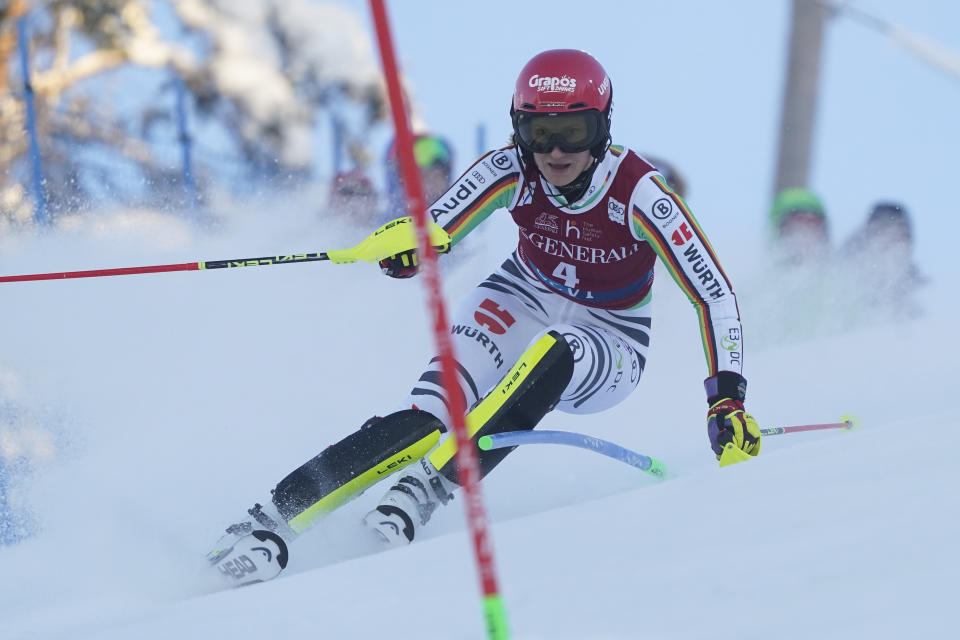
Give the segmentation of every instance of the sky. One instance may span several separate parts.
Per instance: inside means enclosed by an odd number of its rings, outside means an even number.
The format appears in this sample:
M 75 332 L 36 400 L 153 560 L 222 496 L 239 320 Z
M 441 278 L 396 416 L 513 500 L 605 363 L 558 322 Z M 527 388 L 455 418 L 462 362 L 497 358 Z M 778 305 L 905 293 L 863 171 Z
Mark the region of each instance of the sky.
M 510 131 L 508 110 L 516 75 L 529 58 L 547 48 L 581 48 L 593 54 L 607 69 L 614 86 L 613 141 L 672 162 L 688 180 L 690 206 L 722 252 L 759 250 L 774 183 L 781 101 L 784 86 L 791 3 L 786 0 L 674 1 L 514 2 L 448 3 L 413 1 L 387 3 L 400 62 L 425 123 L 454 142 L 459 169 L 465 169 L 477 155 L 477 125 L 485 126 L 487 147 L 504 145 Z M 865 219 L 871 205 L 882 198 L 903 201 L 915 217 L 921 266 L 931 271 L 958 274 L 949 239 L 960 230 L 953 204 L 943 205 L 942 193 L 953 183 L 960 137 L 960 79 L 924 63 L 886 37 L 843 15 L 833 18 L 826 31 L 809 187 L 822 195 L 830 217 L 835 244 L 840 244 Z M 960 53 L 960 5 L 950 0 L 860 0 L 852 5 Z M 345 2 L 371 25 L 366 1 Z
M 673 474 L 661 484 L 596 454 L 546 445 L 517 449 L 484 484 L 502 588 L 515 638 L 817 638 L 945 636 L 951 620 L 960 514 L 950 488 L 957 485 L 955 296 L 949 234 L 950 181 L 960 83 L 915 61 L 859 25 L 838 21 L 831 28 L 813 182 L 836 212 L 837 231 L 856 226 L 875 197 L 901 197 L 917 212 L 921 267 L 931 275 L 916 317 L 876 314 L 860 324 L 835 326 L 810 311 L 807 335 L 779 331 L 764 300 L 752 290 L 768 276 L 750 257 L 749 242 L 759 237 L 770 186 L 786 33 L 787 2 L 616 3 L 603 18 L 622 30 L 555 36 L 585 26 L 583 5 L 552 3 L 550 16 L 541 7 L 491 2 L 465 10 L 448 2 L 406 12 L 391 3 L 396 42 L 425 120 L 471 150 L 476 122 L 487 122 L 488 139 L 506 136 L 506 108 L 517 68 L 541 48 L 578 45 L 597 54 L 614 79 L 617 139 L 673 160 L 689 178 L 692 205 L 736 285 L 741 282 L 750 409 L 764 427 L 830 421 L 852 412 L 861 418 L 862 431 L 769 437 L 756 461 L 718 471 L 708 448 L 704 422 L 703 359 L 694 312 L 666 277 L 656 289 L 654 332 L 642 385 L 624 404 L 594 417 L 550 415 L 542 426 L 590 433 L 663 460 Z M 376 266 L 324 264 L 0 285 L 3 303 L 0 396 L 20 412 L 13 431 L 3 422 L 3 453 L 15 442 L 34 460 L 8 490 L 19 512 L 32 514 L 38 528 L 31 538 L 0 550 L 0 637 L 40 639 L 299 636 L 369 638 L 482 638 L 477 587 L 459 500 L 438 512 L 416 546 L 375 555 L 356 524 L 380 496 L 380 487 L 368 492 L 297 541 L 288 574 L 267 585 L 213 594 L 201 558 L 223 530 L 292 469 L 402 398 L 432 353 L 420 280 L 389 281 Z M 53 234 L 0 236 L 0 274 L 174 263 L 350 246 L 366 232 L 337 220 L 319 220 L 309 194 L 250 197 L 213 228 L 199 228 L 183 218 L 142 211 L 93 211 Z M 451 303 L 502 260 L 517 232 L 505 216 L 488 220 L 444 264 L 444 286 Z M 954 3 L 877 2 L 858 4 L 959 49 Z

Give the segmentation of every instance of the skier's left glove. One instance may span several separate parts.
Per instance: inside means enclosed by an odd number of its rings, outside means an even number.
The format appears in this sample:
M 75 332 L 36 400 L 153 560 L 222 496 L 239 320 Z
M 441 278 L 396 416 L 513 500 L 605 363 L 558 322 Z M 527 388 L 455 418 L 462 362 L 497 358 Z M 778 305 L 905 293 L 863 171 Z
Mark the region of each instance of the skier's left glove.
M 708 434 L 712 448 L 722 466 L 742 461 L 759 454 L 761 447 L 761 434 L 759 426 L 753 416 L 745 412 L 743 403 L 745 398 L 746 380 L 741 376 L 733 372 L 722 371 L 704 381 L 710 407 L 707 416 Z

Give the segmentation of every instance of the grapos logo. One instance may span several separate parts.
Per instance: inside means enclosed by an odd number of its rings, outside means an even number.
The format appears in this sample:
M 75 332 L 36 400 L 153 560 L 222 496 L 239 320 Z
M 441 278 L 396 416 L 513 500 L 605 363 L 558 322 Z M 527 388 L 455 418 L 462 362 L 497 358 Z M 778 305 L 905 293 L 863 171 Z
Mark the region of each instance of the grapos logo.
M 576 86 L 576 79 L 565 75 L 560 77 L 542 77 L 537 74 L 530 77 L 529 82 L 529 87 L 536 87 L 538 92 L 571 92 L 575 90 Z

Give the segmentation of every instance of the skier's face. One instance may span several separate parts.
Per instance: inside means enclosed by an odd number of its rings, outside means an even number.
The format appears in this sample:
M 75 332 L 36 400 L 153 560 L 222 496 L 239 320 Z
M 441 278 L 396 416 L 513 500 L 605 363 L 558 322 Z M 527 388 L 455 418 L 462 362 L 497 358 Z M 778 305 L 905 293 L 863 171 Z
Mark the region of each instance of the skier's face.
M 548 153 L 534 153 L 534 159 L 538 168 L 547 181 L 558 187 L 566 186 L 589 168 L 592 162 L 592 157 L 589 150 L 573 153 L 562 152 L 559 147 L 555 147 Z

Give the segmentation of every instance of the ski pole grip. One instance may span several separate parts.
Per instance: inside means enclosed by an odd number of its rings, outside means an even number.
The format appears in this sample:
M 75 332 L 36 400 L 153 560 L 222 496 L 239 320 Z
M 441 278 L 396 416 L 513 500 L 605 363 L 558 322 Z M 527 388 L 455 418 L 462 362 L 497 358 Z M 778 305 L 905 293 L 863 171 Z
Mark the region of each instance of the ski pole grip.
M 347 249 L 326 251 L 327 256 L 332 262 L 340 264 L 361 261 L 374 263 L 397 254 L 417 249 L 413 219 L 407 216 L 390 221 L 379 228 L 357 246 Z M 429 221 L 430 242 L 440 254 L 448 251 L 452 240 L 448 233 L 441 227 Z

